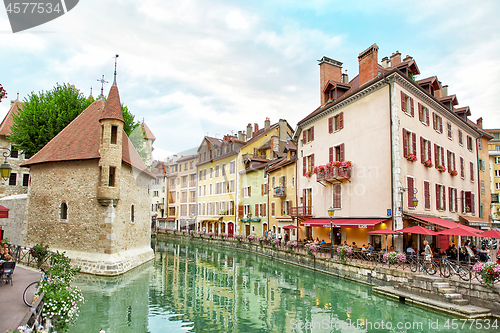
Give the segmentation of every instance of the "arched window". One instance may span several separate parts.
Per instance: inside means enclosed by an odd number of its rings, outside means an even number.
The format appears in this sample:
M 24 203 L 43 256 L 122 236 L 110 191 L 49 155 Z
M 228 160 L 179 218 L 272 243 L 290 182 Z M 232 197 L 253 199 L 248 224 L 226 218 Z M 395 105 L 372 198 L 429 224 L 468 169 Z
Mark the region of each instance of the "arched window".
M 134 220 L 135 218 L 134 205 L 133 204 L 131 205 L 130 216 L 131 222 L 133 223 L 136 221 Z
M 60 219 L 63 220 L 67 220 L 67 216 L 68 210 L 67 204 L 66 202 L 62 202 L 60 206 Z

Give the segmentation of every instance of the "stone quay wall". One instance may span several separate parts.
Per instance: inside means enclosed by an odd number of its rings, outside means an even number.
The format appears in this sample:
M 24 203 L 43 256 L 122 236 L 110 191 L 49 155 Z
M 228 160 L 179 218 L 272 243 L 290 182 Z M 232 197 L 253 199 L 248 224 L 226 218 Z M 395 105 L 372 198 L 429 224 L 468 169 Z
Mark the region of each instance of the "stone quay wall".
M 195 242 L 207 245 L 239 250 L 253 253 L 335 276 L 374 286 L 382 286 L 404 284 L 408 284 L 416 273 L 411 272 L 408 268 L 402 269 L 395 266 L 380 263 L 376 265 L 367 262 L 346 260 L 345 262 L 340 261 L 339 256 L 334 256 L 333 261 L 329 256 L 319 255 L 309 255 L 303 250 L 289 250 L 284 247 L 274 247 L 267 245 L 261 245 L 257 242 L 238 241 L 234 239 L 213 239 L 187 236 L 169 233 L 158 233 L 157 238 L 164 238 Z M 476 282 L 468 282 L 449 278 L 451 279 L 446 279 L 450 286 L 455 287 L 458 293 L 469 300 L 470 304 L 490 308 L 495 315 L 500 315 L 498 308 L 500 297 L 500 287 L 498 283 L 490 288 Z

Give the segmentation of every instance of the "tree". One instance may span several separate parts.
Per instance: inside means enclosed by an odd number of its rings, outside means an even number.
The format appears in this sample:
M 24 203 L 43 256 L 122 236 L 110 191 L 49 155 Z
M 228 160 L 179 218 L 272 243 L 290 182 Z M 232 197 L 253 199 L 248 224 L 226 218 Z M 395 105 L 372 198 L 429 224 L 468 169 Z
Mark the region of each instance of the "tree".
M 37 94 L 33 92 L 24 99 L 24 106 L 13 117 L 13 122 L 9 139 L 18 149 L 23 151 L 27 154 L 33 154 L 39 151 L 43 147 L 94 101 L 93 98 L 86 98 L 74 85 L 66 84 L 61 85 L 57 84 L 51 91 L 42 91 Z M 124 130 L 132 131 L 139 124 L 134 122 L 134 116 L 129 112 L 127 107 L 122 105 L 122 110 L 125 121 Z
M 136 126 L 136 127 L 129 136 L 130 139 L 133 145 L 144 163 L 149 169 L 150 166 L 150 162 L 148 159 L 148 154 L 144 145 L 145 141 L 145 132 L 142 126 Z

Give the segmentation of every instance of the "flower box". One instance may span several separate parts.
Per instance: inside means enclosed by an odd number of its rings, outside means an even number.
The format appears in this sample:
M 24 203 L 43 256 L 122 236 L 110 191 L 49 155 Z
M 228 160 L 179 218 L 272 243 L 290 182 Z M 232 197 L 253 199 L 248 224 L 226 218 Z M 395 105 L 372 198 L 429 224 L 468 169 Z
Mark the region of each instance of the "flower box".
M 449 172 L 451 176 L 457 176 L 458 172 L 454 170 L 450 170 Z
M 408 153 L 406 156 L 406 159 L 412 162 L 418 161 L 417 160 L 417 159 L 416 155 L 412 153 Z
M 437 165 L 436 169 L 440 172 L 444 172 L 446 171 L 446 167 L 443 165 Z
M 429 168 L 433 167 L 432 161 L 430 159 L 423 162 L 423 163 L 425 167 Z

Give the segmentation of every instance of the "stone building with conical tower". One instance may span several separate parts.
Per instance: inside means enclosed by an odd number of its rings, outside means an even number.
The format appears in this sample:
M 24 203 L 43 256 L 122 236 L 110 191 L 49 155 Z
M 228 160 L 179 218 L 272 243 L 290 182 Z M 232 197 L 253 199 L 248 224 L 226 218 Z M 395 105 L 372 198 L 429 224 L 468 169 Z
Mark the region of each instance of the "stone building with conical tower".
M 148 186 L 154 176 L 146 167 L 123 129 L 124 122 L 118 88 L 115 81 L 105 102 L 103 97 L 95 101 L 55 137 L 48 144 L 22 165 L 30 168 L 31 181 L 26 212 L 26 221 L 24 231 L 26 244 L 31 246 L 38 243 L 48 244 L 51 250 L 65 251 L 76 267 L 80 267 L 82 272 L 101 275 L 115 275 L 123 273 L 153 258 L 153 252 L 150 245 L 150 200 L 148 192 Z

